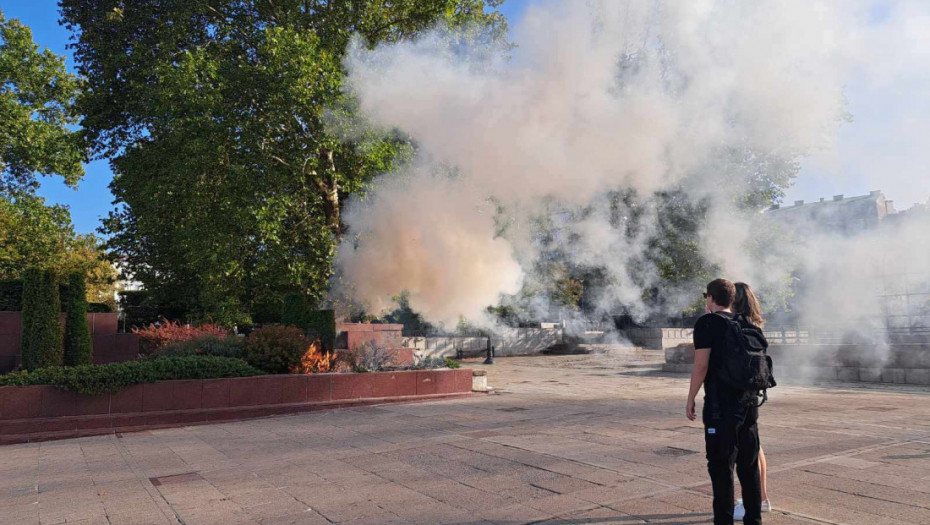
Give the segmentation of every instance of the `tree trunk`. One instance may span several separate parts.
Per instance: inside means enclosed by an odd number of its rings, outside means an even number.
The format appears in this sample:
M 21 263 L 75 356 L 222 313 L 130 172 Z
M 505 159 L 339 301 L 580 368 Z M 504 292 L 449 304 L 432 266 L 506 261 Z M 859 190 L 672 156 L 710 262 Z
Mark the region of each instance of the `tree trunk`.
M 323 149 L 320 153 L 320 157 L 321 163 L 325 166 L 323 176 L 317 179 L 320 188 L 323 193 L 324 207 L 324 211 L 326 218 L 326 223 L 336 236 L 340 236 L 342 232 L 339 192 L 337 176 L 334 161 L 334 152 L 329 149 Z

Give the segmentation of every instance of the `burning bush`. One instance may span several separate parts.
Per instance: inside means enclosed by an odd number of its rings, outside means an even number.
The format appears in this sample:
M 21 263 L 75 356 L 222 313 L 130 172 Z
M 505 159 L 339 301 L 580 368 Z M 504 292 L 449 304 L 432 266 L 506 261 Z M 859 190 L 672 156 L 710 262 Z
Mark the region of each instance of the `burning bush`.
M 300 363 L 290 369 L 291 373 L 301 374 L 322 373 L 333 371 L 336 359 L 335 354 L 324 352 L 322 342 L 318 339 L 311 342 L 307 350 L 300 359 Z
M 209 323 L 202 324 L 198 326 L 188 325 L 183 325 L 179 322 L 163 319 L 159 325 L 154 323 L 143 329 L 134 328 L 132 332 L 140 337 L 140 353 L 147 355 L 153 354 L 169 344 L 209 337 L 220 339 L 225 338 L 228 333 L 226 329 Z

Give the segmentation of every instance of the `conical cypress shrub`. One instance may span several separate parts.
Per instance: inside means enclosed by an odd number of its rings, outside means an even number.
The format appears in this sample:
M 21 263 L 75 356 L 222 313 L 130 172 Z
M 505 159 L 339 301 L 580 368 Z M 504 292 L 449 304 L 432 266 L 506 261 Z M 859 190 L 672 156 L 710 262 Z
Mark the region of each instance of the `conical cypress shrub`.
M 58 279 L 55 273 L 49 270 L 43 270 L 40 277 L 37 297 L 38 303 L 37 314 L 33 319 L 31 327 L 35 354 L 37 359 L 37 367 L 58 366 L 63 365 L 63 342 L 61 321 L 60 317 L 61 305 L 58 288 Z
M 31 370 L 39 367 L 36 332 L 33 327 L 37 316 L 41 315 L 40 297 L 42 273 L 38 268 L 29 268 L 24 273 L 22 295 L 22 321 L 20 355 L 21 364 L 24 369 Z
M 66 312 L 66 319 L 64 339 L 64 365 L 73 366 L 88 364 L 92 364 L 92 347 L 90 331 L 87 321 L 86 280 L 84 272 L 74 272 L 68 275 L 68 284 L 64 307 Z

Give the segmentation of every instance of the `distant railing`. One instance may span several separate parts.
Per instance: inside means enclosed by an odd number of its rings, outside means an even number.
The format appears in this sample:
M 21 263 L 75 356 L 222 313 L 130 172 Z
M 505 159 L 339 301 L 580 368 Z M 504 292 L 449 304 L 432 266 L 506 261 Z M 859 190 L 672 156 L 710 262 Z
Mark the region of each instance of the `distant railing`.
M 881 327 L 874 327 L 855 330 L 839 327 L 809 328 L 772 326 L 766 328 L 764 332 L 769 344 L 875 344 L 888 343 L 897 344 L 920 343 L 930 343 L 930 328 L 922 327 L 895 328 Z

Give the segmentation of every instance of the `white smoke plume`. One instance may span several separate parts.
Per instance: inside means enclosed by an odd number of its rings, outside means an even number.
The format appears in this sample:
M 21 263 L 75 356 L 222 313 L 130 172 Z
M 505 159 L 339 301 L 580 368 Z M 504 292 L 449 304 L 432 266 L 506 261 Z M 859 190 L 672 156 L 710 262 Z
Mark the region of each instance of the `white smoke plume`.
M 403 291 L 408 292 L 411 307 L 418 312 L 428 312 L 431 319 L 453 325 L 463 313 L 477 314 L 489 305 L 488 298 L 496 299 L 500 293 L 516 293 L 520 288 L 521 268 L 511 257 L 511 245 L 503 239 L 494 237 L 493 207 L 482 201 L 482 196 L 459 181 L 439 178 L 417 172 L 411 179 L 418 182 L 412 186 L 406 178 L 386 179 L 375 188 L 371 199 L 349 207 L 343 219 L 356 230 L 362 232 L 355 240 L 359 246 L 357 252 L 343 247 L 339 255 L 339 262 L 345 275 L 351 278 L 356 296 L 366 298 L 375 312 L 389 307 L 391 297 Z
M 844 116 L 843 83 L 855 66 L 862 9 L 848 2 L 796 0 L 750 2 L 710 1 L 633 1 L 545 2 L 530 8 L 512 34 L 515 50 L 480 42 L 470 46 L 441 29 L 420 39 L 369 49 L 357 42 L 348 55 L 349 86 L 367 117 L 378 126 L 403 130 L 416 141 L 419 159 L 400 176 L 388 173 L 365 200 L 350 202 L 344 221 L 352 235 L 340 248 L 338 264 L 356 299 L 378 308 L 406 289 L 412 306 L 430 320 L 453 324 L 461 317 L 476 319 L 503 294 L 514 294 L 539 256 L 539 243 L 533 237 L 532 221 L 551 212 L 553 202 L 568 209 L 587 209 L 587 214 L 565 228 L 574 240 L 570 256 L 576 264 L 606 267 L 609 277 L 609 302 L 626 304 L 638 317 L 646 314 L 643 293 L 657 282 L 655 268 L 643 267 L 640 259 L 657 219 L 646 198 L 642 230 L 626 236 L 616 235 L 617 212 L 602 204 L 606 193 L 631 190 L 642 196 L 677 190 L 710 206 L 710 220 L 700 239 L 710 258 L 722 265 L 725 273 L 754 283 L 785 278 L 780 259 L 758 262 L 750 258 L 753 220 L 737 213 L 732 202 L 745 181 L 732 179 L 719 154 L 729 148 L 758 151 L 790 159 L 827 149 Z M 455 166 L 455 177 L 435 176 L 434 164 Z

